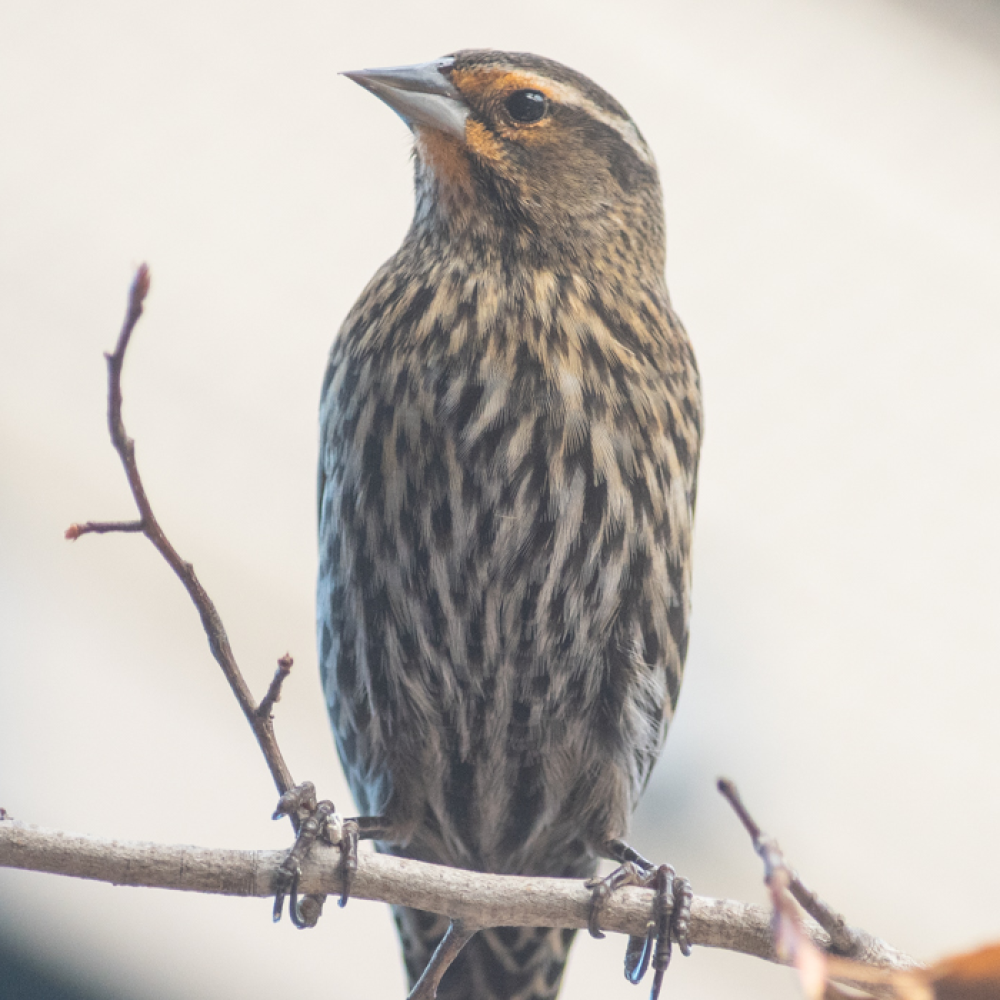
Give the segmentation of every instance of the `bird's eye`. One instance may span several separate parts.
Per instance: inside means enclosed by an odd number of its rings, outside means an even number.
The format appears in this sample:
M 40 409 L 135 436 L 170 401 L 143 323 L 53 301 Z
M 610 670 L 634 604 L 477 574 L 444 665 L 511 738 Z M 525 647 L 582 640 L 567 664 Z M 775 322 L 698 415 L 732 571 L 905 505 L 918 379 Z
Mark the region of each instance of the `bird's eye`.
M 534 123 L 544 117 L 547 111 L 548 103 L 544 95 L 536 90 L 525 89 L 513 92 L 505 101 L 505 106 L 508 113 L 515 122 L 522 123 Z

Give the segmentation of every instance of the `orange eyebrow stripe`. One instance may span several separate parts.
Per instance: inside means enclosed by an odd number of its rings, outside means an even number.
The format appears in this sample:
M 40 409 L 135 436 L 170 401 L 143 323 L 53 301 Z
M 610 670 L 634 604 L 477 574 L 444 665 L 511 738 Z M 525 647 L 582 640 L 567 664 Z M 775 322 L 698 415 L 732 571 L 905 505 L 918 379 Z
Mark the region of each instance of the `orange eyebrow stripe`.
M 482 95 L 486 90 L 503 92 L 521 89 L 534 89 L 550 96 L 547 90 L 537 77 L 531 74 L 495 69 L 476 68 L 469 70 L 455 70 L 451 75 L 451 81 L 463 93 Z

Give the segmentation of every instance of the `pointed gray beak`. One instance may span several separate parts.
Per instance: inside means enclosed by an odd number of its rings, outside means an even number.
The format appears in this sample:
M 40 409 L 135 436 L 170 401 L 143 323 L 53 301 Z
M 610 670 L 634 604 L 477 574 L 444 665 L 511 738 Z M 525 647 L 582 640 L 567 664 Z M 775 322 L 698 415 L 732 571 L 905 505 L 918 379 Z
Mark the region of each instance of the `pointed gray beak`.
M 413 129 L 417 126 L 425 126 L 439 130 L 460 139 L 464 139 L 468 109 L 459 92 L 451 83 L 445 74 L 454 62 L 450 57 L 431 62 L 410 66 L 349 71 L 342 74 L 365 88 L 386 103 Z

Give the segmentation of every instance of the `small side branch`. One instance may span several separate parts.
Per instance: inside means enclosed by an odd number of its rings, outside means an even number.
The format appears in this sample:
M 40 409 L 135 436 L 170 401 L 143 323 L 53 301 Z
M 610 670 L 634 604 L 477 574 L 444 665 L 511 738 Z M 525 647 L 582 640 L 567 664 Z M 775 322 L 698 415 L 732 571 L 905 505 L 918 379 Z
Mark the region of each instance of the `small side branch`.
M 723 778 L 717 782 L 718 790 L 729 803 L 752 839 L 755 852 L 761 857 L 765 867 L 765 880 L 770 885 L 778 873 L 782 873 L 788 882 L 788 890 L 797 903 L 826 931 L 830 938 L 829 951 L 841 956 L 855 958 L 863 952 L 865 942 L 862 934 L 849 926 L 844 917 L 804 885 L 797 873 L 788 868 L 777 844 L 772 838 L 766 837 L 743 803 L 738 790 L 733 782 Z
M 96 522 L 90 521 L 80 524 L 75 523 L 65 530 L 65 539 L 73 541 L 85 534 L 92 534 L 141 532 L 145 529 L 142 521 L 132 520 L 130 521 Z
M 778 960 L 795 967 L 806 996 L 833 1000 L 855 996 L 860 989 L 864 996 L 915 998 L 906 988 L 900 968 L 885 968 L 877 958 L 885 947 L 884 942 L 859 929 L 850 927 L 844 917 L 805 886 L 797 874 L 789 867 L 776 840 L 764 834 L 743 802 L 735 785 L 727 779 L 720 779 L 717 785 L 750 836 L 755 850 L 764 863 L 765 879 L 772 901 L 772 932 Z M 826 941 L 817 940 L 812 924 L 806 923 L 802 910 L 822 928 Z M 842 985 L 851 986 L 855 993 L 844 992 Z
M 294 662 L 291 656 L 287 653 L 278 660 L 278 667 L 266 693 L 255 712 L 256 717 L 263 720 L 269 720 L 276 703 L 280 698 L 281 689 L 285 679 L 289 676 Z
M 437 989 L 445 973 L 478 929 L 467 926 L 464 921 L 453 920 L 427 965 L 409 995 L 407 1000 L 434 1000 L 437 995 Z

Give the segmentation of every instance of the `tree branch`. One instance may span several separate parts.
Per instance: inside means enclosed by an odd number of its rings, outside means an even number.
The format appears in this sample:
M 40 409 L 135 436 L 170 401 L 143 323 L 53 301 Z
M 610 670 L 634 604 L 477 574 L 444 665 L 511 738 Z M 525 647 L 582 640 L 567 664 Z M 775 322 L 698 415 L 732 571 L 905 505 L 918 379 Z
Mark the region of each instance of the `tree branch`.
M 126 432 L 122 414 L 122 373 L 126 352 L 143 309 L 150 286 L 150 274 L 147 264 L 142 264 L 137 270 L 129 292 L 126 314 L 114 351 L 105 355 L 108 369 L 108 423 L 111 441 L 122 463 L 140 517 L 138 521 L 73 523 L 65 532 L 67 540 L 75 540 L 88 533 L 140 532 L 150 541 L 182 582 L 198 612 L 212 652 L 253 731 L 279 793 L 283 794 L 293 786 L 294 782 L 275 738 L 270 711 L 280 689 L 280 681 L 274 681 L 266 699 L 267 709 L 261 712 L 238 666 L 221 618 L 213 602 L 197 578 L 192 564 L 184 560 L 167 537 L 154 513 L 139 472 L 135 454 L 135 442 Z M 294 827 L 298 830 L 298 817 L 291 816 Z
M 57 874 L 122 885 L 153 887 L 231 896 L 268 897 L 274 895 L 279 867 L 287 852 L 227 850 L 98 839 L 36 828 L 8 819 L 0 821 L 0 866 Z M 441 913 L 472 926 L 538 926 L 586 928 L 592 892 L 579 880 L 509 876 L 476 873 L 366 852 L 361 854 L 351 890 L 353 897 Z M 696 896 L 692 902 L 691 943 L 776 961 L 769 909 L 751 904 Z M 602 930 L 644 936 L 653 902 L 653 890 L 628 887 L 611 894 L 602 915 Z M 301 891 L 336 895 L 343 888 L 339 849 L 316 845 L 302 868 Z M 876 968 L 906 969 L 918 966 L 912 959 L 872 935 L 862 934 L 865 945 L 856 960 Z M 829 936 L 811 921 L 804 926 L 809 937 L 821 949 L 830 948 Z

